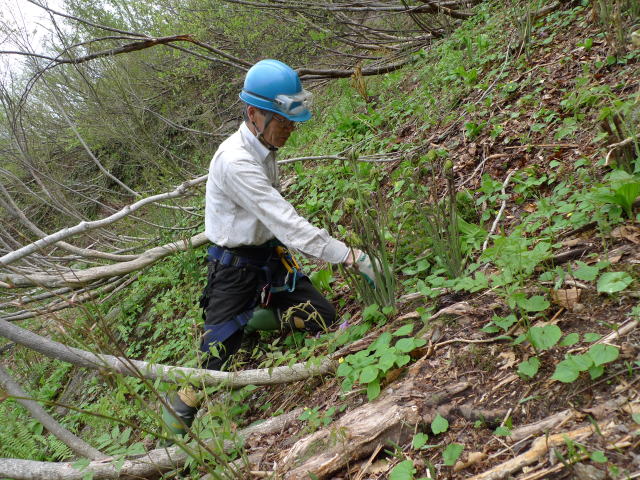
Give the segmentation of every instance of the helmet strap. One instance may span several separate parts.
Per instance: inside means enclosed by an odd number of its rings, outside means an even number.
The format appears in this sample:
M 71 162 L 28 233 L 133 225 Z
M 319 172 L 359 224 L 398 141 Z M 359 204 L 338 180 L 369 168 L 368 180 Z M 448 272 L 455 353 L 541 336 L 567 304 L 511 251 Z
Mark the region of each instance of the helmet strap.
M 278 150 L 278 147 L 276 147 L 267 141 L 264 137 L 264 132 L 272 120 L 274 115 L 273 112 L 265 110 L 259 110 L 264 114 L 265 120 L 264 126 L 262 130 L 260 130 L 255 122 L 252 119 L 251 122 L 254 127 L 256 131 L 256 136 L 261 143 L 266 146 L 269 150 L 274 152 Z

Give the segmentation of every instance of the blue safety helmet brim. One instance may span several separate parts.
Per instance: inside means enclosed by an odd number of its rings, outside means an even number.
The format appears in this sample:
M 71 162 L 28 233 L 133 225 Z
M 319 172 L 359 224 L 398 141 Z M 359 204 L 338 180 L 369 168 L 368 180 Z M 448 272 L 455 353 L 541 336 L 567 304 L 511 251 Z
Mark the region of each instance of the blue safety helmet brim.
M 303 122 L 309 120 L 312 115 L 306 104 L 301 112 L 288 112 L 279 107 L 276 98 L 280 96 L 290 96 L 294 97 L 308 93 L 303 89 L 297 72 L 287 65 L 277 60 L 269 59 L 258 62 L 250 68 L 246 75 L 243 89 L 238 96 L 245 104 L 276 113 L 294 122 Z

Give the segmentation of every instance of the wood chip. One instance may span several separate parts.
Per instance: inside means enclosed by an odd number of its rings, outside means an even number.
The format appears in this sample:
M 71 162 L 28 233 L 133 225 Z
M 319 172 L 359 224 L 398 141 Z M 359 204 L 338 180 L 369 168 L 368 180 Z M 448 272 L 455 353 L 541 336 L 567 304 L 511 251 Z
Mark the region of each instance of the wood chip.
M 479 463 L 483 461 L 487 458 L 487 454 L 483 452 L 470 452 L 466 460 L 464 461 L 458 461 L 454 466 L 453 471 L 458 472 L 472 465 Z
M 611 237 L 615 238 L 627 240 L 637 245 L 640 244 L 640 227 L 633 225 L 623 225 L 616 228 L 611 232 Z
M 575 288 L 566 289 L 552 290 L 551 295 L 553 302 L 561 306 L 570 311 L 573 311 L 574 306 L 578 303 L 581 295 L 582 290 Z

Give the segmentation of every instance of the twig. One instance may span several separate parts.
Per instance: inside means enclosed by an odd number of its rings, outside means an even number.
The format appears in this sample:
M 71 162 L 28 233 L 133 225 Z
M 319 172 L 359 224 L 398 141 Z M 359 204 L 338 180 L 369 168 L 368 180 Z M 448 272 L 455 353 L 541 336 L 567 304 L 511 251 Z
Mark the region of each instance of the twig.
M 38 402 L 32 399 L 10 375 L 5 369 L 0 366 L 0 384 L 6 392 L 12 398 L 22 405 L 29 412 L 33 418 L 37 420 L 53 435 L 78 455 L 94 460 L 106 459 L 108 456 L 96 449 L 77 436 L 66 429 L 50 415 L 44 409 Z
M 365 464 L 360 470 L 358 474 L 355 478 L 354 480 L 362 480 L 362 477 L 366 474 L 367 470 L 372 463 L 373 461 L 380 451 L 382 447 L 382 443 L 379 443 Z
M 609 145 L 607 148 L 609 148 L 609 151 L 606 156 L 605 162 L 605 166 L 608 166 L 610 163 L 610 158 L 614 151 L 617 149 L 627 145 L 633 142 L 635 138 L 631 137 L 630 137 L 620 142 Z
M 527 144 L 523 145 L 509 146 L 503 148 L 508 149 L 531 148 L 531 147 L 540 148 L 577 148 L 580 146 L 577 144 Z
M 509 154 L 504 153 L 500 154 L 493 154 L 489 156 L 484 158 L 480 163 L 474 170 L 470 176 L 463 182 L 458 186 L 461 187 L 468 183 L 471 179 L 475 177 L 476 173 L 481 169 L 488 160 L 500 158 L 508 157 L 511 155 Z
M 494 234 L 500 219 L 506 207 L 507 200 L 503 199 L 501 207 L 495 219 L 484 243 L 483 244 L 482 251 L 486 250 L 490 237 Z M 506 196 L 506 188 L 511 178 L 518 170 L 512 170 L 507 176 L 502 186 L 502 196 Z
M 472 477 L 468 480 L 496 480 L 506 478 L 513 473 L 535 462 L 549 451 L 551 448 L 565 444 L 567 439 L 576 440 L 590 436 L 594 431 L 594 425 L 588 425 L 572 431 L 541 437 L 535 440 L 528 451 L 493 468 L 478 475 Z M 608 430 L 604 423 L 599 423 L 598 427 L 603 433 Z

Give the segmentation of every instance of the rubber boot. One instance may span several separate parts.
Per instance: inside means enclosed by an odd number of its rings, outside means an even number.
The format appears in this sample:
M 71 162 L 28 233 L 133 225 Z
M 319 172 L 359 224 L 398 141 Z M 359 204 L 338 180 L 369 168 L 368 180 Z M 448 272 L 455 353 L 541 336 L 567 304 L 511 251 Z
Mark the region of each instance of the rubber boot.
M 178 392 L 172 392 L 165 397 L 165 401 L 172 408 L 170 409 L 163 405 L 162 408 L 162 420 L 165 428 L 170 435 L 174 436 L 181 435 L 185 435 L 192 424 L 200 406 L 200 401 L 198 393 L 191 387 L 181 388 Z M 168 446 L 172 443 L 166 442 L 164 446 Z

